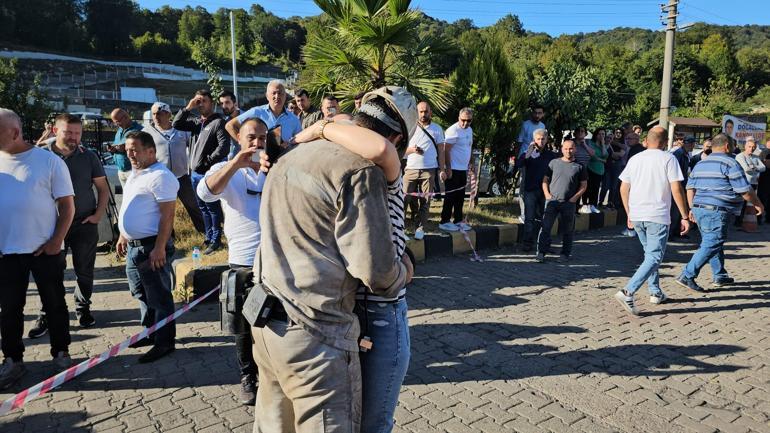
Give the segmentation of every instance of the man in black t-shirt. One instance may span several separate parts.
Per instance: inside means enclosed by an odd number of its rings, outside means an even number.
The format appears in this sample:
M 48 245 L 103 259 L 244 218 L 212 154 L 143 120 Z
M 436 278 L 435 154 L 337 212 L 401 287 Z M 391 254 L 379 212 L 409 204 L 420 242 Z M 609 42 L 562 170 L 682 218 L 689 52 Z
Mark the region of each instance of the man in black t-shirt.
M 545 261 L 545 253 L 550 249 L 551 241 L 551 230 L 558 214 L 562 236 L 562 247 L 560 261 L 565 262 L 569 260 L 572 248 L 576 210 L 576 203 L 587 189 L 588 174 L 586 168 L 575 161 L 575 142 L 569 138 L 562 143 L 562 158 L 552 160 L 549 164 L 542 182 L 542 186 L 546 202 L 542 225 L 538 238 L 537 255 L 536 260 L 541 263 Z

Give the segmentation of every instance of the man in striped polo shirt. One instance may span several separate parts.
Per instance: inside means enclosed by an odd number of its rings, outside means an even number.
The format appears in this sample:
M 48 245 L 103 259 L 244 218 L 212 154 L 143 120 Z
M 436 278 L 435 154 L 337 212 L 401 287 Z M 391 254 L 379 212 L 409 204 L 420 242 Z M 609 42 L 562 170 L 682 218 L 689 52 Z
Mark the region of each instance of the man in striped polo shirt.
M 765 211 L 747 180 L 742 168 L 728 152 L 730 151 L 729 137 L 724 134 L 719 134 L 712 139 L 712 153 L 694 167 L 687 183 L 687 194 L 690 207 L 690 219 L 697 223 L 702 238 L 700 246 L 677 279 L 677 283 L 692 290 L 700 292 L 705 290 L 694 281 L 705 264 L 709 263 L 712 269 L 713 280 L 712 285 L 718 287 L 735 282 L 733 278 L 729 276 L 724 266 L 724 248 L 731 216 L 739 214 L 744 199 L 754 204 L 759 216 Z

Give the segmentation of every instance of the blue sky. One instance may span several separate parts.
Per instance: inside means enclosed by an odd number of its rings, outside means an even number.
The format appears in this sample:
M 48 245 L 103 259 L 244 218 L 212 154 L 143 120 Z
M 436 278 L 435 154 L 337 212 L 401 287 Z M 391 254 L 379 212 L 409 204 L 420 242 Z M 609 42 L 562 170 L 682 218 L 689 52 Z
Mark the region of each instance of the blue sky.
M 638 27 L 652 29 L 661 29 L 660 18 L 660 4 L 668 0 L 427 0 L 412 0 L 412 6 L 421 9 L 430 16 L 451 22 L 461 18 L 471 18 L 477 26 L 489 26 L 508 13 L 518 14 L 527 30 L 558 35 L 611 29 L 615 27 Z M 702 21 L 711 23 L 731 25 L 758 24 L 770 25 L 770 8 L 767 0 L 739 0 L 727 3 L 719 0 L 680 0 L 680 24 Z M 320 11 L 312 0 L 263 0 L 254 2 L 227 0 L 137 0 L 141 7 L 155 9 L 166 4 L 179 8 L 186 6 L 203 6 L 213 11 L 221 7 L 241 7 L 247 9 L 253 3 L 259 3 L 266 9 L 281 17 L 317 15 Z

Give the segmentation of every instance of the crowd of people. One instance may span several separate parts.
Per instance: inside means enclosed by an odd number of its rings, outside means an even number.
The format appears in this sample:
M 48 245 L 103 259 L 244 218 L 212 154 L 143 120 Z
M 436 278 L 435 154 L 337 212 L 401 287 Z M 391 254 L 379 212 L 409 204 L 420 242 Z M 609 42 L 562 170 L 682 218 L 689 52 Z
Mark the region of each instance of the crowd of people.
M 456 122 L 444 130 L 434 122 L 431 106 L 398 87 L 389 86 L 356 96 L 353 114 L 340 113 L 339 100 L 324 96 L 319 109 L 312 106 L 307 90 L 296 89 L 292 98 L 279 80 L 268 83 L 265 104 L 242 112 L 233 92 L 216 95 L 202 89 L 176 114 L 162 101 L 151 105 L 152 124 L 143 127 L 120 107 L 110 113 L 118 129 L 110 148 L 122 188 L 116 251 L 125 258 L 129 292 L 138 301 L 141 325 L 148 328 L 173 312 L 170 262 L 175 252 L 173 231 L 176 201 L 181 201 L 210 254 L 222 248 L 226 238 L 231 271 L 253 272 L 254 286 L 241 293 L 247 301 L 233 336 L 241 383 L 239 392 L 242 404 L 256 405 L 254 431 L 316 431 L 321 424 L 346 432 L 391 432 L 400 389 L 409 364 L 410 348 L 406 293 L 414 272 L 414 258 L 407 246 L 407 220 L 414 220 L 414 238 L 424 238 L 432 196 L 444 188 L 439 230 L 450 232 L 471 230 L 463 213 L 473 142 L 473 110 L 461 108 Z M 748 201 L 763 218 L 764 207 L 755 190 L 767 200 L 770 155 L 750 140 L 736 156 L 730 136 L 721 133 L 704 143 L 702 153 L 693 156 L 694 139 L 678 135 L 670 150 L 667 130 L 656 126 L 642 136 L 642 128 L 628 124 L 616 129 L 596 128 L 589 137 L 584 126 L 563 137 L 549 133 L 543 122 L 543 107 L 534 105 L 514 145 L 514 174 L 520 173 L 519 200 L 524 226 L 522 248 L 542 263 L 553 253 L 551 234 L 557 218 L 562 238 L 558 261 L 570 261 L 576 214 L 599 212 L 600 207 L 624 209 L 629 218 L 625 234 L 637 236 L 644 250 L 644 262 L 615 297 L 630 314 L 639 314 L 633 297 L 646 280 L 653 305 L 667 300 L 657 274 L 670 236 L 685 236 L 696 223 L 701 234 L 700 246 L 675 281 L 691 290 L 704 291 L 695 281 L 706 262 L 711 265 L 713 286 L 733 283 L 725 267 L 724 245 L 732 218 L 744 213 Z M 34 146 L 24 140 L 18 115 L 0 107 L 0 207 L 15 210 L 0 218 L 0 276 L 6 287 L 0 291 L 0 331 L 4 361 L 0 377 L 0 390 L 10 387 L 24 376 L 23 311 L 30 272 L 33 276 L 44 308 L 27 336 L 37 338 L 50 332 L 51 355 L 57 368 L 69 368 L 70 326 L 64 287 L 65 256 L 71 249 L 77 282 L 75 294 L 76 317 L 81 327 L 93 327 L 98 322 L 90 310 L 99 222 L 105 214 L 110 190 L 97 154 L 81 145 L 82 120 L 66 113 L 56 117 L 50 135 Z M 130 347 L 150 347 L 137 361 L 150 363 L 175 351 L 175 326 L 173 322 Z

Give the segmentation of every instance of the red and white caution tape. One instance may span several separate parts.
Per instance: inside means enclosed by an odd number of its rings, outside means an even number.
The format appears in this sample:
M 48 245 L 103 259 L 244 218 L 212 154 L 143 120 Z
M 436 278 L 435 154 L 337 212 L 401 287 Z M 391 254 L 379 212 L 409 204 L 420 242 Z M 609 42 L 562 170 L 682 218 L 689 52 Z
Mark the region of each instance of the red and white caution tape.
M 80 375 L 86 371 L 117 355 L 130 345 L 148 336 L 172 321 L 176 319 L 219 290 L 219 285 L 213 289 L 160 321 L 105 351 L 99 355 L 86 360 L 19 393 L 5 400 L 0 406 L 0 416 L 4 415 L 17 408 L 21 407 L 29 401 L 54 389 Z

